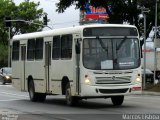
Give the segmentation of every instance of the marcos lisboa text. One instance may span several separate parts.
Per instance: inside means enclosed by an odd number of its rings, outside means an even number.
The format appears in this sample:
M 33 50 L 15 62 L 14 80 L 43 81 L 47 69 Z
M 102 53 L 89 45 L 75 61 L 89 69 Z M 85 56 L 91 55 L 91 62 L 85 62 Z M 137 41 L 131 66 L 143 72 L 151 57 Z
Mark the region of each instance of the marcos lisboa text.
M 123 120 L 160 120 L 160 114 L 123 114 L 122 117 Z

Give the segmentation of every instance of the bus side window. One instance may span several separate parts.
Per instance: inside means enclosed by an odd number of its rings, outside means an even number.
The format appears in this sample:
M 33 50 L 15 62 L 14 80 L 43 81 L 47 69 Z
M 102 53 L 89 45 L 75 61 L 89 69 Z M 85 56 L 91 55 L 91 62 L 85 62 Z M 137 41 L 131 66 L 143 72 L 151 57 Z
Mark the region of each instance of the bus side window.
M 71 59 L 72 55 L 72 35 L 63 35 L 61 38 L 61 58 L 64 59 L 62 58 Z
M 18 60 L 19 60 L 19 54 L 20 42 L 18 41 L 14 41 L 13 43 L 12 56 L 12 60 L 15 60 L 13 61 Z
M 35 39 L 30 39 L 28 40 L 27 51 L 27 60 L 34 60 L 35 56 Z
M 52 55 L 52 59 L 60 59 L 61 55 L 61 48 L 60 44 L 61 46 L 60 36 L 54 36 L 53 38 L 53 42 Z
M 43 38 L 38 38 L 36 39 L 35 52 L 35 58 L 36 60 L 40 60 L 43 59 Z

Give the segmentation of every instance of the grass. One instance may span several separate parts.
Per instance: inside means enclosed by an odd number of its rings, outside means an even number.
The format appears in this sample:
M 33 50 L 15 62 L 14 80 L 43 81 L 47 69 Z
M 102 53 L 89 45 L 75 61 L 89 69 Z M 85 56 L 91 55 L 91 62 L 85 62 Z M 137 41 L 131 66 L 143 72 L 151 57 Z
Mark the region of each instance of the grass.
M 146 84 L 146 86 L 145 91 L 158 92 L 160 92 L 160 83 L 154 85 L 152 84 Z

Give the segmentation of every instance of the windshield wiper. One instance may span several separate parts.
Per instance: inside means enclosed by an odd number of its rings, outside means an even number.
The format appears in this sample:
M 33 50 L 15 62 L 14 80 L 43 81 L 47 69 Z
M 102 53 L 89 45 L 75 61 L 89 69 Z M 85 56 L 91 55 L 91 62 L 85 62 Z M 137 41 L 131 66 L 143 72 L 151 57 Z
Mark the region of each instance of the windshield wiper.
M 108 49 L 103 42 L 102 39 L 98 38 L 100 37 L 98 36 L 97 35 L 96 40 L 97 38 L 102 48 L 107 52 L 108 52 Z
M 127 39 L 126 35 L 124 38 L 117 47 L 116 50 L 119 50 L 122 46 L 123 44 Z

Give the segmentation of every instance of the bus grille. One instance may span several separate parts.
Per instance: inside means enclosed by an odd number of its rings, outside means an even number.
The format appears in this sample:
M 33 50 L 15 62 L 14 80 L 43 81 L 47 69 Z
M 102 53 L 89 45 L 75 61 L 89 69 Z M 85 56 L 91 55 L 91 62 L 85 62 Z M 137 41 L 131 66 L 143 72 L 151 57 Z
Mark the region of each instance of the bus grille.
M 128 90 L 128 88 L 124 88 L 126 89 L 99 89 L 100 94 L 101 93 L 105 94 L 109 93 L 107 94 L 112 93 L 126 93 Z
M 114 77 L 96 77 L 96 84 L 120 84 L 131 83 L 131 76 L 128 76 L 118 77 L 112 76 Z

